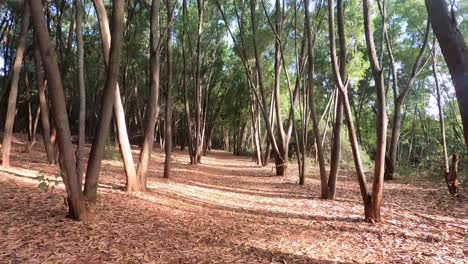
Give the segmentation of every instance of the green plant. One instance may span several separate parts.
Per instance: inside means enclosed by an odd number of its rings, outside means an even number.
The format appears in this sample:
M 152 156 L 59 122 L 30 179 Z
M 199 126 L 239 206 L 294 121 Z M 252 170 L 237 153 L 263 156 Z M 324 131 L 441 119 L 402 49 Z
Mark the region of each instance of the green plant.
M 38 181 L 39 181 L 38 187 L 41 192 L 46 192 L 50 190 L 52 192 L 54 189 L 56 185 L 56 180 L 52 179 L 46 178 L 44 172 L 41 171 L 38 176 L 37 175 L 34 179 Z

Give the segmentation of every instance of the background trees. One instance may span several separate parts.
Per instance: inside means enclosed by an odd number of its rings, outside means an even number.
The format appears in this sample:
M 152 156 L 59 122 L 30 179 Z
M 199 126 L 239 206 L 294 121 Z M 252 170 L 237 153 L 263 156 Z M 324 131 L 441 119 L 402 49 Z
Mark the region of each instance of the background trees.
M 144 191 L 154 143 L 166 149 L 166 177 L 169 177 L 170 153 L 175 148 L 187 149 L 191 164 L 199 164 L 212 148 L 223 148 L 237 155 L 251 155 L 255 161 L 263 166 L 274 160 L 277 175 L 285 175 L 289 160 L 296 160 L 299 168 L 298 182 L 303 185 L 313 163 L 319 166 L 322 198 L 333 198 L 340 169 L 356 169 L 365 205 L 375 210 L 367 216 L 378 222 L 378 206 L 381 202 L 383 172 L 386 166 L 387 178 L 403 177 L 408 168 L 437 172 L 440 178 L 448 173 L 447 157 L 460 154 L 460 170 L 466 170 L 466 157 L 464 115 L 464 86 L 467 25 L 467 4 L 455 1 L 451 6 L 442 1 L 376 1 L 373 6 L 370 1 L 329 1 L 263 1 L 248 0 L 182 1 L 170 2 L 135 0 L 124 3 L 95 0 L 91 3 L 79 1 L 45 1 L 44 6 L 35 5 L 34 34 L 28 34 L 27 8 L 15 2 L 0 6 L 0 66 L 1 102 L 10 106 L 0 111 L 1 122 L 6 123 L 3 141 L 3 166 L 7 167 L 11 131 L 32 131 L 34 120 L 31 109 L 40 109 L 41 120 L 39 130 L 43 136 L 49 164 L 55 161 L 54 141 L 57 136 L 62 169 L 74 200 L 95 202 L 100 164 L 110 145 L 118 144 L 125 165 L 128 191 Z M 64 150 L 71 149 L 70 136 L 79 134 L 79 146 L 92 141 L 91 153 L 86 170 L 85 196 L 81 198 L 82 147 L 78 148 L 76 159 L 66 156 Z M 374 167 L 374 186 L 372 194 L 367 189 L 365 172 Z M 140 146 L 139 162 L 135 168 L 130 143 Z M 118 12 L 109 23 L 106 13 L 111 11 Z M 71 161 L 78 161 L 78 167 L 71 168 Z M 387 112 L 391 119 L 387 133 Z M 20 72 L 21 58 L 24 66 Z

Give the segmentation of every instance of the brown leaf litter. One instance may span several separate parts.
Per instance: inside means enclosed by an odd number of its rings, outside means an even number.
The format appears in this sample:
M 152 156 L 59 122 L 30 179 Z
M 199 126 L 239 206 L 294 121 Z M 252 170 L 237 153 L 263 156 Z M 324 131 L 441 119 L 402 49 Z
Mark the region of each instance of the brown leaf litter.
M 338 180 L 337 200 L 333 201 L 319 199 L 319 180 L 316 168 L 312 168 L 305 187 L 298 187 L 295 169 L 290 169 L 285 177 L 274 176 L 271 169 L 257 166 L 247 158 L 236 157 L 229 153 L 216 151 L 203 158 L 203 165 L 189 166 L 187 153 L 178 151 L 174 154 L 173 179 L 161 179 L 164 154 L 159 150 L 154 150 L 149 181 L 150 192 L 130 194 L 121 191 L 125 181 L 122 164 L 118 161 L 104 161 L 101 175 L 97 218 L 90 222 L 78 222 L 65 218 L 64 188 L 56 188 L 51 192 L 41 193 L 37 187 L 38 181 L 31 178 L 41 174 L 53 179 L 58 175 L 58 166 L 45 164 L 45 157 L 42 144 L 38 143 L 30 154 L 22 153 L 23 145 L 15 142 L 12 152 L 12 169 L 0 171 L 0 263 L 385 263 L 468 263 L 468 208 L 465 189 L 458 198 L 448 194 L 443 183 L 415 183 L 407 184 L 400 180 L 385 184 L 383 210 L 384 223 L 374 225 L 363 222 L 363 208 L 353 173 L 342 173 Z M 133 151 L 137 161 L 138 150 Z

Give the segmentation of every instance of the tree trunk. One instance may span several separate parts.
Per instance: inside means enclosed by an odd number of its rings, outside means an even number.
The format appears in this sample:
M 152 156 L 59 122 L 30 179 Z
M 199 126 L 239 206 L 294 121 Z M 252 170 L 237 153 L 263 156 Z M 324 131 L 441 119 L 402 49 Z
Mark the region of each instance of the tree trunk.
M 109 61 L 106 74 L 105 86 L 103 92 L 100 114 L 98 124 L 92 146 L 87 169 L 85 187 L 85 196 L 90 206 L 94 208 L 97 198 L 97 193 L 98 181 L 102 160 L 104 153 L 104 149 L 109 133 L 116 88 L 119 74 L 120 59 L 120 55 L 122 47 L 122 39 L 124 27 L 124 8 L 125 4 L 123 0 L 114 0 L 113 13 L 113 30 L 111 36 L 112 41 L 110 46 Z
M 258 47 L 256 38 L 257 30 L 258 25 L 256 15 L 256 0 L 251 0 L 250 2 L 252 31 L 253 33 L 253 45 L 255 57 L 255 62 L 257 73 L 257 77 L 258 85 L 260 89 L 262 105 L 261 106 L 264 119 L 267 131 L 268 138 L 277 158 L 277 164 L 279 159 L 281 163 L 280 157 L 281 159 L 281 154 L 279 149 L 274 135 L 274 131 L 271 124 L 273 123 L 269 119 L 268 114 L 266 111 L 267 106 L 266 105 L 266 98 L 264 84 L 263 69 L 261 55 Z M 276 166 L 280 169 L 281 167 Z
M 325 200 L 328 196 L 328 190 L 326 170 L 325 161 L 324 155 L 322 147 L 320 143 L 320 135 L 317 115 L 315 103 L 314 86 L 314 52 L 312 36 L 312 29 L 310 24 L 309 4 L 309 0 L 304 0 L 304 7 L 305 11 L 307 43 L 308 51 L 308 58 L 307 85 L 309 92 L 310 97 L 309 102 L 313 126 L 313 130 L 315 139 L 317 143 L 316 146 L 319 165 L 320 172 L 321 190 L 321 198 Z
M 286 136 L 283 125 L 281 110 L 280 78 L 281 68 L 281 58 L 282 54 L 281 45 L 281 36 L 283 24 L 283 20 L 282 18 L 283 14 L 280 0 L 276 0 L 275 7 L 275 16 L 276 20 L 275 31 L 276 38 L 275 39 L 275 50 L 274 79 L 274 95 L 276 103 L 275 106 L 275 116 L 278 127 L 279 140 L 278 141 L 279 157 L 276 158 L 276 175 L 280 176 L 284 176 L 287 168 L 288 162 L 288 158 Z
M 114 112 L 117 125 L 120 149 L 124 163 L 125 173 L 126 171 L 127 190 L 130 191 L 138 190 L 139 188 L 130 144 L 128 137 L 127 129 L 125 119 L 125 115 L 120 94 L 119 84 L 117 84 L 115 89 L 114 106 Z M 101 36 L 103 47 L 103 52 L 106 69 L 109 62 L 109 56 L 111 45 L 111 37 L 106 9 L 102 0 L 92 0 L 98 17 Z
M 189 81 L 189 74 L 187 60 L 187 55 L 186 51 L 187 47 L 186 33 L 187 19 L 187 1 L 183 0 L 183 21 L 182 44 L 182 48 L 183 70 L 183 81 L 184 99 L 184 103 L 186 119 L 186 125 L 188 148 L 190 159 L 190 164 L 195 164 L 196 162 L 195 150 L 194 146 L 192 128 L 191 116 L 189 98 L 189 93 L 188 89 Z
M 341 133 L 343 121 L 343 97 L 338 93 L 337 105 L 336 106 L 335 122 L 333 128 L 333 139 L 331 155 L 330 173 L 328 181 L 328 199 L 335 199 L 336 189 L 336 184 L 339 168 L 341 156 Z M 339 59 L 339 68 L 341 80 L 346 80 L 347 76 L 346 69 L 346 63 L 347 55 L 345 33 L 344 20 L 343 0 L 337 0 L 337 7 L 338 31 L 340 48 Z
M 14 63 L 13 67 L 13 71 L 10 89 L 6 119 L 5 124 L 5 128 L 2 147 L 2 166 L 5 168 L 9 168 L 10 164 L 10 152 L 13 129 L 14 122 L 16 111 L 16 106 L 18 90 L 19 79 L 25 51 L 26 48 L 27 36 L 30 20 L 30 11 L 27 2 L 24 2 L 23 16 L 19 40 Z
M 455 15 L 452 8 L 452 14 L 449 15 L 447 4 L 445 0 L 425 0 L 426 7 L 431 25 L 439 43 L 441 50 L 449 70 L 455 89 L 459 107 L 462 119 L 464 134 L 465 145 L 468 145 L 468 48 L 464 40 L 462 33 L 458 28 Z
M 84 12 L 82 0 L 75 0 L 76 8 L 76 31 L 78 50 L 78 73 L 79 93 L 80 97 L 79 116 L 79 124 L 78 145 L 76 151 L 76 163 L 78 180 L 81 185 L 83 174 L 83 154 L 85 141 L 86 103 L 85 78 L 84 80 L 84 48 L 82 28 L 83 12 Z
M 140 188 L 142 191 L 146 190 L 147 177 L 147 173 L 153 147 L 155 131 L 155 127 L 158 120 L 159 112 L 159 108 L 158 101 L 159 103 L 160 69 L 160 48 L 159 25 L 159 20 L 160 0 L 153 0 L 151 10 L 150 52 L 150 96 L 147 109 L 143 143 L 139 159 L 138 171 L 137 171 Z
M 163 178 L 169 178 L 171 174 L 171 165 L 172 143 L 173 139 L 172 138 L 172 84 L 173 80 L 172 71 L 172 36 L 173 30 L 172 21 L 173 13 L 171 2 L 173 0 L 166 0 L 167 14 L 167 21 L 168 25 L 167 30 L 167 47 L 166 51 L 167 65 L 167 89 L 166 96 L 165 137 L 165 158 L 164 171 Z M 198 156 L 202 153 L 197 153 Z
M 415 61 L 405 89 L 399 94 L 397 86 L 393 85 L 395 99 L 394 102 L 394 114 L 393 121 L 392 134 L 389 149 L 389 164 L 386 168 L 384 176 L 384 180 L 393 180 L 393 170 L 396 164 L 397 156 L 399 145 L 400 134 L 401 126 L 401 109 L 404 102 L 407 96 L 412 89 L 417 76 L 421 68 L 421 61 L 427 45 L 430 26 L 429 22 L 427 22 L 426 28 L 422 45 Z M 390 54 L 391 61 L 392 63 L 393 54 L 388 42 L 387 44 L 387 49 Z M 385 32 L 386 41 L 389 42 L 389 40 L 387 35 Z M 395 84 L 396 76 L 396 72 L 393 77 Z M 383 7 L 385 13 L 385 7 Z M 394 68 L 394 65 L 391 67 Z
M 42 66 L 41 57 L 39 49 L 37 45 L 38 41 L 36 41 L 37 37 L 34 31 L 34 57 L 36 77 L 36 84 L 38 88 L 39 94 L 40 116 L 41 118 L 42 132 L 45 149 L 47 157 L 48 163 L 51 164 L 55 163 L 53 146 L 51 142 L 51 137 L 49 117 L 49 109 L 47 101 L 45 92 L 47 84 L 47 81 L 44 80 L 44 76 Z
M 459 159 L 458 154 L 454 154 L 452 157 L 452 166 L 450 167 L 450 171 L 446 175 L 446 181 L 448 189 L 451 194 L 455 195 L 457 194 L 459 190 L 458 185 L 459 185 L 458 178 L 458 165 Z
M 381 218 L 380 210 L 382 201 L 383 185 L 383 181 L 385 165 L 386 141 L 387 127 L 386 96 L 384 82 L 383 69 L 379 63 L 376 52 L 370 18 L 372 9 L 370 0 L 363 0 L 364 26 L 365 36 L 369 59 L 374 78 L 377 97 L 377 141 L 374 171 L 374 175 L 372 193 L 372 198 L 365 202 L 365 217 L 368 222 L 380 222 Z
M 440 91 L 439 82 L 437 74 L 437 56 L 435 46 L 434 47 L 432 55 L 433 59 L 432 64 L 432 72 L 435 83 L 436 92 L 436 96 L 438 109 L 440 128 L 442 148 L 443 148 L 444 170 L 444 175 L 447 175 L 449 172 L 449 164 L 447 146 L 446 141 L 446 137 L 444 117 L 441 95 Z
M 78 181 L 76 173 L 76 167 L 71 140 L 69 125 L 66 109 L 65 100 L 58 64 L 56 60 L 56 56 L 51 44 L 46 22 L 44 16 L 41 1 L 29 0 L 34 30 L 37 37 L 36 41 L 40 50 L 41 55 L 46 74 L 49 82 L 50 96 L 53 108 L 52 111 L 57 128 L 58 142 L 60 150 L 60 161 L 61 175 L 66 188 L 68 197 L 69 213 L 72 218 L 78 220 L 85 220 L 89 218 L 90 214 L 85 205 L 85 201 L 81 190 L 81 186 Z
M 353 118 L 351 108 L 347 94 L 345 85 L 342 80 L 340 70 L 338 66 L 336 55 L 335 38 L 334 27 L 334 23 L 333 0 L 328 0 L 329 16 L 329 39 L 331 59 L 334 78 L 341 96 L 347 122 L 349 137 L 352 149 L 354 164 L 355 164 L 356 174 L 360 188 L 361 196 L 364 203 L 365 211 L 366 213 L 368 211 L 367 207 L 370 201 L 370 197 L 366 182 L 364 171 L 360 155 L 359 143 L 358 142 L 353 122 Z
M 202 94 L 201 71 L 202 45 L 203 22 L 204 8 L 204 0 L 197 0 L 198 18 L 198 24 L 197 47 L 196 69 L 195 84 L 195 146 L 195 165 L 201 161 L 200 153 L 201 155 L 202 139 Z

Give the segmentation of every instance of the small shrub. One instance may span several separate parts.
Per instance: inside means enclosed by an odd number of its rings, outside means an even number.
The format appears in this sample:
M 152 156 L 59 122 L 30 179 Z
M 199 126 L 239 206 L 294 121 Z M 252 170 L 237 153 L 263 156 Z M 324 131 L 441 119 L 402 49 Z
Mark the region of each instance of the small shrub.
M 38 183 L 38 190 L 39 188 L 40 192 L 45 192 L 43 193 L 50 191 L 51 193 L 54 189 L 56 185 L 56 180 L 46 178 L 43 172 L 40 172 L 39 175 L 34 178 L 36 180 L 40 183 Z

